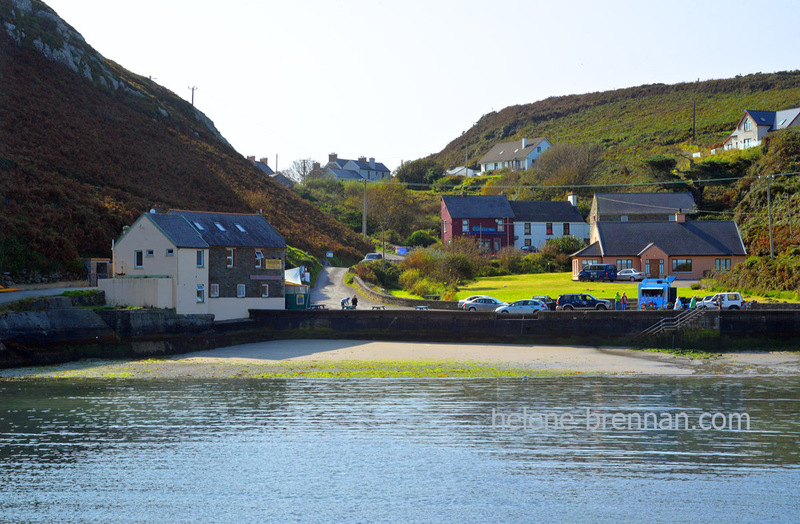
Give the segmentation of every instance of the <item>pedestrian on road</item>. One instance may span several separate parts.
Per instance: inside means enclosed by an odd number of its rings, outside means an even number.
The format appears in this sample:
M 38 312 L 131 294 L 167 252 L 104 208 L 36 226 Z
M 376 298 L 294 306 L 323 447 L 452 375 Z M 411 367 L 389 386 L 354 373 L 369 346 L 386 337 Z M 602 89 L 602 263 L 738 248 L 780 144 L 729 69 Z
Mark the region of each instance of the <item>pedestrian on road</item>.
M 615 310 L 621 310 L 621 298 L 619 293 L 617 290 L 615 297 Z
M 341 308 L 344 309 L 345 309 L 346 306 L 349 305 L 350 299 L 350 297 L 346 297 L 341 300 Z
M 625 292 L 623 292 L 621 299 L 621 306 L 623 311 L 626 310 L 627 310 L 627 297 Z
M 357 296 L 353 296 L 351 300 L 351 302 L 354 310 L 355 309 L 357 308 L 358 300 Z

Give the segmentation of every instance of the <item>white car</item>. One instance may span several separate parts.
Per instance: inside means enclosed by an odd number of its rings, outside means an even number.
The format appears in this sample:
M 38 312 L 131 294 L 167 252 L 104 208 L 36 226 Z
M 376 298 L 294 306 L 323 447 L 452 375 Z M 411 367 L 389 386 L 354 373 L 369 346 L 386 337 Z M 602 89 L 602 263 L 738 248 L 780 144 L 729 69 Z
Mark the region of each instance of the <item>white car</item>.
M 363 262 L 379 261 L 382 260 L 383 256 L 381 253 L 368 253 L 362 261 Z
M 636 270 L 628 268 L 629 269 L 623 269 L 617 272 L 617 280 L 626 280 L 633 281 L 642 280 L 644 277 L 644 273 Z
M 472 296 L 462 299 L 458 301 L 458 308 L 462 310 L 464 303 L 480 298 L 493 298 L 487 295 L 472 295 Z
M 471 301 L 468 301 L 463 304 L 462 309 L 469 311 L 489 311 L 494 312 L 498 307 L 507 305 L 508 304 L 492 297 L 484 297 L 482 298 L 477 298 Z
M 716 294 L 710 297 L 706 297 L 697 305 L 712 309 L 720 309 L 736 310 L 745 308 L 745 302 L 740 293 L 736 292 L 725 292 Z
M 533 299 L 525 299 L 521 300 L 518 300 L 507 305 L 499 307 L 494 311 L 499 315 L 531 315 L 539 311 L 549 311 L 549 307 L 541 301 Z

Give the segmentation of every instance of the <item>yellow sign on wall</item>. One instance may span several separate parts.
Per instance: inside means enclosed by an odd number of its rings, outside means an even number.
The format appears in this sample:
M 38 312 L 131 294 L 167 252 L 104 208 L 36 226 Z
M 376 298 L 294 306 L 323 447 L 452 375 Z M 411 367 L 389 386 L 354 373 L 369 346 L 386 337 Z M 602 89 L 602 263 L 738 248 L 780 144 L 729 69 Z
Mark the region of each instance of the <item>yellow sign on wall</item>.
M 279 270 L 283 269 L 282 263 L 282 259 L 264 259 L 264 268 L 272 270 Z

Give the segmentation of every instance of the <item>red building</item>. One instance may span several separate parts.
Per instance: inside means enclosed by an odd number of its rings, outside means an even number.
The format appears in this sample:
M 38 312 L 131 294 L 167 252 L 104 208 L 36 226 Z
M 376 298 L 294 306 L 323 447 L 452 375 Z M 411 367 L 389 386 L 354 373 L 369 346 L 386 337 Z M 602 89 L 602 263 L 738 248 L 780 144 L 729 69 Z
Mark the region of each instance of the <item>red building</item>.
M 497 253 L 505 247 L 514 245 L 514 212 L 505 196 L 479 196 L 454 195 L 441 197 L 441 236 L 443 244 L 447 245 L 459 237 L 464 236 L 476 239 L 481 247 L 492 253 Z

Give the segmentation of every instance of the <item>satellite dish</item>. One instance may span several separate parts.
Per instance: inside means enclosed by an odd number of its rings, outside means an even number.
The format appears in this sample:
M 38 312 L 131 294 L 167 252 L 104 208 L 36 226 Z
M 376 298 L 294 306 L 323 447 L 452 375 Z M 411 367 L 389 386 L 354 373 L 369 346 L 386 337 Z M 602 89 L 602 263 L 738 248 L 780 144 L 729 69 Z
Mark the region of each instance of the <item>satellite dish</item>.
M 157 211 L 153 208 L 150 209 L 150 214 L 155 214 L 156 212 Z

